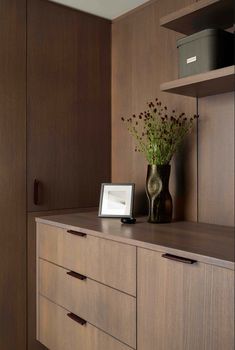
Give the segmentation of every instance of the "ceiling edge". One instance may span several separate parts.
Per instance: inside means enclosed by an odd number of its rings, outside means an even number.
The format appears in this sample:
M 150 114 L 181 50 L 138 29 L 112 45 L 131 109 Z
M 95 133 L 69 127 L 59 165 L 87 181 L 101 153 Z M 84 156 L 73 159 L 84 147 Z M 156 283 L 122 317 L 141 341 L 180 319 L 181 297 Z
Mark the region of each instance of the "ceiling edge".
M 149 1 L 134 8 L 133 9 L 126 12 L 121 15 L 118 15 L 120 16 L 113 18 L 115 19 L 111 19 L 112 23 L 113 23 L 117 22 L 134 13 L 139 11 L 144 8 L 159 1 L 160 0 L 149 0 Z

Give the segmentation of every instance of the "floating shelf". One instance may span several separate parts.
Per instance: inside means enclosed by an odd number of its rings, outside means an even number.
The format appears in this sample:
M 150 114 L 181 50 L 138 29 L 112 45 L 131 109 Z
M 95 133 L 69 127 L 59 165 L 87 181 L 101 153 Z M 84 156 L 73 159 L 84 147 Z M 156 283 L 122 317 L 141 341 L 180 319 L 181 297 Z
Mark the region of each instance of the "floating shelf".
M 234 91 L 235 75 L 235 66 L 231 66 L 223 68 L 191 76 L 179 79 L 161 84 L 161 91 L 182 95 L 194 97 L 202 97 L 224 93 Z
M 189 35 L 201 30 L 208 28 L 229 28 L 233 26 L 234 18 L 234 0 L 202 0 L 187 7 L 183 8 L 160 19 L 160 25 L 167 28 L 183 34 Z

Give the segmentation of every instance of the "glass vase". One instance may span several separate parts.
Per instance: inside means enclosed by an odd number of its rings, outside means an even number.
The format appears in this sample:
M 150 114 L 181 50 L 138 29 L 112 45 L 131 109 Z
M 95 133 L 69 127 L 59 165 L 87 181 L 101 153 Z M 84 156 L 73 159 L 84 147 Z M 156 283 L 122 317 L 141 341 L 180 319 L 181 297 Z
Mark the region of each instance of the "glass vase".
M 148 165 L 146 183 L 146 191 L 148 199 L 149 209 L 148 222 L 153 223 L 167 223 L 171 222 L 172 218 L 172 211 L 173 207 L 172 202 L 172 198 L 169 191 L 169 182 L 171 167 L 168 163 L 167 165 Z

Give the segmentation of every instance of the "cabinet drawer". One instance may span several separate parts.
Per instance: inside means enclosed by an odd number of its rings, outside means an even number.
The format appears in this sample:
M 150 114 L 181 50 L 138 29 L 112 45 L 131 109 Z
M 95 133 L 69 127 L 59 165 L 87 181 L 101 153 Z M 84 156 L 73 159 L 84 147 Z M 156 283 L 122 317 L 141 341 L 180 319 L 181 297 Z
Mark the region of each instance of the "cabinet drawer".
M 136 298 L 106 286 L 88 278 L 82 279 L 83 277 L 46 261 L 39 259 L 39 293 L 45 296 L 49 299 L 83 318 L 95 326 L 99 328 L 123 342 L 134 348 L 136 347 Z
M 68 233 L 67 230 L 52 226 L 43 224 L 37 224 L 38 246 L 38 256 L 52 262 L 71 270 L 78 272 L 98 281 L 132 295 L 136 296 L 136 247 L 96 237 L 90 235 L 80 236 L 72 233 Z
M 82 325 L 72 319 L 68 315 L 70 312 L 53 303 L 41 296 L 39 297 L 38 318 L 38 335 L 37 339 L 50 350 L 124 350 L 131 350 L 131 348 L 125 345 L 108 335 L 88 323 Z

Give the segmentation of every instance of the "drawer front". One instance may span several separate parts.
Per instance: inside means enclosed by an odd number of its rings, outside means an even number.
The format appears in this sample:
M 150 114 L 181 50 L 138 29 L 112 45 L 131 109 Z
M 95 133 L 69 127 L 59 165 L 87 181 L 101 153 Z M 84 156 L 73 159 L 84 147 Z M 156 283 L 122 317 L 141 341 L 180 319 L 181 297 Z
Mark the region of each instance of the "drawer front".
M 157 349 L 166 350 L 234 350 L 234 271 L 172 255 L 138 248 L 138 322 L 137 326 L 138 340 L 138 350 L 153 350 Z
M 69 312 L 53 303 L 41 296 L 39 297 L 38 332 L 38 340 L 50 350 L 130 350 L 132 349 L 108 335 L 88 323 L 82 325 L 68 316 Z
M 106 286 L 88 278 L 82 279 L 83 277 L 75 274 L 65 269 L 43 260 L 39 259 L 39 293 L 65 308 L 78 315 L 90 323 L 130 346 L 136 348 L 136 298 Z
M 136 247 L 131 246 L 113 241 L 95 237 L 90 235 L 84 236 L 79 236 L 67 232 L 67 230 L 44 224 L 37 224 L 38 256 L 52 262 L 69 269 L 85 275 L 100 282 L 135 296 L 136 294 Z

